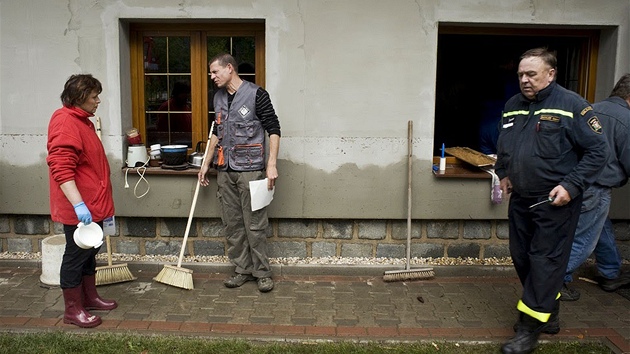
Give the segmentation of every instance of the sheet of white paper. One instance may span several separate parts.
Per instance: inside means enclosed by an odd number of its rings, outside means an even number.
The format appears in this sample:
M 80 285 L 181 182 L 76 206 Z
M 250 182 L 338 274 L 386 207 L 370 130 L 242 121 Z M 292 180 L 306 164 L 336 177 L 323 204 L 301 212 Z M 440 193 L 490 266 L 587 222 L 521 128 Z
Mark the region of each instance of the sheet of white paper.
M 273 198 L 275 187 L 271 190 L 267 190 L 268 179 L 266 178 L 263 180 L 249 181 L 250 186 L 251 204 L 252 211 L 255 211 L 261 209 L 270 204 Z

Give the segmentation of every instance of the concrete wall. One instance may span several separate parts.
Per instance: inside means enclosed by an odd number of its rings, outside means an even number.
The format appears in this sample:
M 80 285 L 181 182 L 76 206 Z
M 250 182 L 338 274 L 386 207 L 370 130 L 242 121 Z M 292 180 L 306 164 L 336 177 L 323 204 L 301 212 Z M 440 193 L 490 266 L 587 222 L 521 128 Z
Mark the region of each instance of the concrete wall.
M 195 177 L 146 176 L 151 189 L 146 197 L 137 199 L 132 190 L 139 176 L 129 175 L 130 188 L 124 189 L 124 131 L 131 126 L 128 47 L 125 22 L 144 19 L 264 19 L 266 24 L 266 85 L 281 121 L 283 135 L 278 165 L 280 176 L 269 216 L 279 219 L 393 220 L 406 218 L 406 121 L 414 120 L 413 218 L 425 220 L 498 220 L 507 218 L 507 206 L 490 204 L 490 180 L 434 179 L 430 168 L 433 142 L 437 35 L 439 23 L 475 23 L 536 26 L 553 25 L 584 26 L 603 29 L 598 61 L 597 100 L 605 97 L 620 74 L 630 70 L 630 5 L 627 0 L 608 0 L 605 6 L 588 0 L 542 1 L 504 0 L 499 1 L 377 0 L 312 1 L 284 0 L 229 0 L 176 2 L 168 0 L 0 0 L 0 215 L 45 215 L 49 214 L 46 156 L 46 126 L 51 113 L 60 106 L 59 95 L 66 78 L 74 72 L 93 73 L 105 86 L 97 114 L 103 118 L 104 145 L 112 167 L 116 208 L 118 217 L 187 217 L 195 185 Z M 202 191 L 195 216 L 206 218 L 218 217 L 214 184 Z M 630 187 L 615 191 L 611 217 L 630 220 Z M 471 72 L 471 80 L 484 80 Z

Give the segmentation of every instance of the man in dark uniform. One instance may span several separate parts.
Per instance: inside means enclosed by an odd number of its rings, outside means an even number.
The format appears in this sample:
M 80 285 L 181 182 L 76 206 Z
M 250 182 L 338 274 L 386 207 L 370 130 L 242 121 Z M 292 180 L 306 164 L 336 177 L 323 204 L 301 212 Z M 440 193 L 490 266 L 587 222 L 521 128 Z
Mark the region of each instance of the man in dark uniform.
M 574 301 L 579 299 L 580 295 L 579 290 L 567 286 L 573 279 L 572 274 L 594 251 L 595 255 L 597 268 L 600 275 L 597 279 L 600 287 L 606 291 L 614 291 L 623 286 L 630 284 L 630 272 L 623 272 L 621 268 L 621 254 L 616 246 L 612 223 L 608 217 L 613 188 L 621 187 L 627 183 L 630 176 L 630 74 L 625 74 L 619 80 L 608 98 L 593 105 L 594 110 L 600 119 L 606 135 L 611 152 L 607 163 L 598 179 L 584 194 L 583 202 L 565 278 L 560 300 L 567 301 Z
M 501 181 L 501 188 L 506 195 L 511 193 L 508 212 L 510 253 L 517 273 L 523 286 L 523 294 L 517 305 L 520 315 L 516 328 L 516 335 L 502 346 L 503 353 L 530 353 L 536 346 L 540 332 L 557 333 L 559 329 L 558 313 L 559 305 L 558 299 L 571 250 L 571 245 L 580 213 L 581 195 L 595 180 L 607 160 L 608 148 L 600 123 L 588 102 L 575 93 L 565 89 L 555 82 L 557 61 L 555 55 L 544 47 L 526 51 L 521 57 L 517 71 L 521 93 L 512 97 L 505 105 L 498 145 L 498 154 L 495 170 Z

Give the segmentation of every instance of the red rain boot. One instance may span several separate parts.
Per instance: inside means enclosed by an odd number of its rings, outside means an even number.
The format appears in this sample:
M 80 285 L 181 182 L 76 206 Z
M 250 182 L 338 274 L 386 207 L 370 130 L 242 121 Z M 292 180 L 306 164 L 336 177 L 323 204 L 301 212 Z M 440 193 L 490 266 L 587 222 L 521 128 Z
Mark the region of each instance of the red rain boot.
M 83 302 L 85 309 L 90 310 L 111 310 L 117 308 L 117 303 L 113 300 L 108 300 L 101 298 L 97 292 L 95 282 L 95 275 L 90 275 L 88 276 L 83 276 L 82 281 L 83 294 L 84 298 Z
M 65 310 L 63 322 L 67 324 L 72 324 L 84 328 L 91 328 L 99 325 L 103 322 L 100 317 L 95 315 L 91 315 L 82 305 L 82 290 L 80 286 L 73 288 L 63 289 L 63 293 L 65 305 Z

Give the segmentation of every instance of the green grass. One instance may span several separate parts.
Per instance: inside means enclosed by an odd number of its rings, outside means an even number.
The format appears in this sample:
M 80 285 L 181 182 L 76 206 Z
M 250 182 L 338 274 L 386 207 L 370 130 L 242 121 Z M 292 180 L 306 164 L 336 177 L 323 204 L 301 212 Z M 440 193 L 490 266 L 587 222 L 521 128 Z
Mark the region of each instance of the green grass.
M 45 333 L 0 333 L 0 353 L 27 353 L 50 354 L 86 353 L 173 354 L 192 354 L 196 353 L 213 354 L 237 354 L 244 353 L 277 354 L 304 354 L 370 354 L 385 353 L 389 354 L 428 353 L 448 354 L 453 353 L 471 353 L 476 354 L 499 353 L 500 343 L 477 344 L 434 342 L 410 343 L 395 344 L 389 343 L 319 342 L 255 342 L 240 340 L 193 338 L 177 336 L 145 336 L 129 334 L 102 333 L 86 334 L 75 334 L 63 332 L 49 332 Z M 602 343 L 590 342 L 554 342 L 541 344 L 535 353 L 570 354 L 608 354 L 613 352 Z

